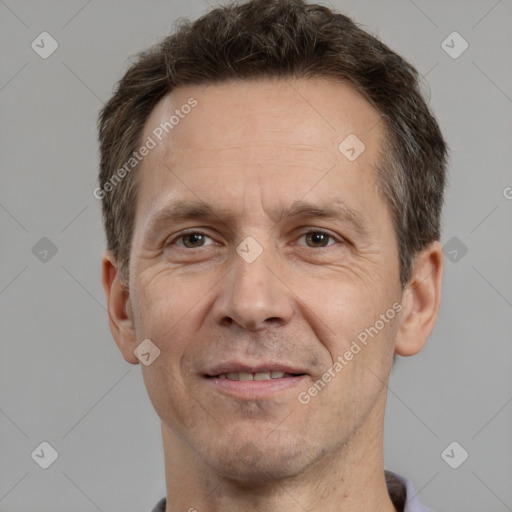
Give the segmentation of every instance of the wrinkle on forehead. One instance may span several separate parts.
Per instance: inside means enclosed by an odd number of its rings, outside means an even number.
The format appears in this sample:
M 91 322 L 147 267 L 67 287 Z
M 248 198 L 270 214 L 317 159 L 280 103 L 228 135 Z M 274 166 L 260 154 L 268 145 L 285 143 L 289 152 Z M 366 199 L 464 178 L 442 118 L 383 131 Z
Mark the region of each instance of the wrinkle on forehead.
M 199 190 L 210 190 L 217 187 L 219 196 L 226 194 L 225 187 L 233 187 L 243 198 L 244 210 L 250 197 L 259 196 L 259 210 L 280 186 L 281 193 L 290 195 L 292 190 L 299 190 L 299 196 L 287 200 L 295 200 L 321 182 L 339 172 L 352 183 L 360 183 L 361 179 L 374 181 L 378 152 L 380 127 L 375 128 L 381 116 L 358 92 L 342 83 L 303 79 L 290 84 L 284 81 L 222 83 L 207 87 L 185 86 L 177 88 L 155 107 L 145 128 L 145 135 L 150 134 L 152 127 L 167 119 L 192 96 L 199 103 L 143 160 L 139 171 L 146 175 L 141 186 L 146 196 L 144 200 L 146 214 L 152 203 L 164 204 L 171 188 L 187 189 L 194 194 Z M 338 149 L 338 144 L 350 133 L 355 133 L 365 140 L 366 149 L 355 162 L 348 162 Z
M 242 140 L 257 142 L 257 137 L 265 136 L 263 140 L 275 141 L 279 133 L 289 137 L 293 132 L 298 140 L 314 140 L 314 146 L 331 134 L 339 143 L 346 134 L 347 126 L 351 126 L 353 132 L 365 132 L 374 127 L 381 117 L 377 110 L 357 91 L 343 82 L 328 80 L 301 79 L 296 81 L 278 81 L 219 83 L 206 88 L 199 86 L 181 86 L 175 89 L 156 106 L 147 122 L 146 131 L 151 134 L 151 128 L 166 120 L 191 97 L 196 98 L 198 105 L 169 133 L 169 138 L 174 138 L 178 147 L 227 147 Z M 209 121 L 194 126 L 194 130 L 187 130 L 187 118 L 199 113 Z

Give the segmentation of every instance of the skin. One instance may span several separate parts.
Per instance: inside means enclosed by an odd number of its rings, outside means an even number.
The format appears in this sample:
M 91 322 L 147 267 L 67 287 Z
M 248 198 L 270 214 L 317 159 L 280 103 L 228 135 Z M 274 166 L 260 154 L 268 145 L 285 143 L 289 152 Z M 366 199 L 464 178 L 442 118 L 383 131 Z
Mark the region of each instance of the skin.
M 161 353 L 149 366 L 141 365 L 148 395 L 162 423 L 169 512 L 196 509 L 201 512 L 253 510 L 258 511 L 395 511 L 388 495 L 383 472 L 383 428 L 387 386 L 394 353 L 407 356 L 420 352 L 431 332 L 439 309 L 442 273 L 442 246 L 435 241 L 417 256 L 410 282 L 404 290 L 400 286 L 397 241 L 388 207 L 376 187 L 376 167 L 384 130 L 378 112 L 358 93 L 345 84 L 315 78 L 290 81 L 263 80 L 177 88 L 154 108 L 146 124 L 142 140 L 193 96 L 199 103 L 144 159 L 141 165 L 128 289 L 123 286 L 114 257 L 108 250 L 102 259 L 103 280 L 112 334 L 126 361 L 139 364 L 133 350 L 145 339 L 151 339 Z M 221 392 L 203 376 L 205 369 L 224 361 L 256 362 L 271 359 L 302 369 L 308 374 L 296 385 L 263 398 L 242 398 Z M 172 221 L 151 232 L 153 214 L 177 199 L 205 202 L 217 210 L 214 217 Z M 356 211 L 366 228 L 361 233 L 345 218 L 291 217 L 283 213 L 297 200 Z M 358 334 L 374 324 L 397 301 L 403 309 L 338 373 L 331 370 L 335 360 L 346 352 Z M 355 134 L 367 147 L 352 163 L 337 148 L 348 134 Z M 264 251 L 250 264 L 235 251 L 247 236 L 253 237 Z M 309 389 L 329 368 L 336 376 L 306 404 L 299 403 L 298 394 Z M 178 237 L 191 227 L 205 237 Z M 314 235 L 320 230 L 330 236 Z

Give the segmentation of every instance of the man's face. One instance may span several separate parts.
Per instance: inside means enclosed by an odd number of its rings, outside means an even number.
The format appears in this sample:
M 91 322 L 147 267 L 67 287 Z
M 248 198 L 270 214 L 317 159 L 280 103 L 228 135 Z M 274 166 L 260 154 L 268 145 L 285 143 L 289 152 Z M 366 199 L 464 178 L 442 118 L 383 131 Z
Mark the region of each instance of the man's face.
M 174 436 L 201 462 L 223 475 L 254 479 L 256 474 L 293 475 L 349 441 L 363 425 L 377 425 L 383 414 L 385 395 L 400 314 L 375 332 L 375 323 L 401 299 L 397 242 L 389 210 L 377 189 L 377 164 L 383 129 L 378 112 L 360 95 L 342 83 L 303 79 L 288 83 L 283 81 L 240 82 L 206 87 L 190 86 L 179 88 L 159 103 L 146 123 L 143 141 L 193 96 L 198 103 L 143 160 L 140 172 L 130 270 L 130 296 L 137 343 L 149 338 L 160 350 L 160 355 L 150 366 L 142 366 L 147 392 L 169 435 Z M 197 205 L 208 208 L 213 213 L 162 217 L 162 211 L 179 203 L 183 206 Z M 373 326 L 372 334 L 349 361 L 345 355 L 358 335 Z M 364 151 L 352 161 L 361 148 L 338 150 L 339 144 L 352 133 L 366 145 Z M 271 380 L 232 380 L 251 376 L 237 373 L 260 373 L 256 379 L 267 379 L 271 370 Z M 345 363 L 341 370 L 335 364 L 340 355 Z M 322 215 L 320 210 L 331 210 L 333 215 Z M 316 393 L 309 390 L 319 380 Z

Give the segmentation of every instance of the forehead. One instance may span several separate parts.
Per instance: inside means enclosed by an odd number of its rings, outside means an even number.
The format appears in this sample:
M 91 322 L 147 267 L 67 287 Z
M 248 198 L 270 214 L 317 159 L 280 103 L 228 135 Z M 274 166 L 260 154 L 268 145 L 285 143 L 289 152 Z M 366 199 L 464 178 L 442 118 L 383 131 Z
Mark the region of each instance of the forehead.
M 145 216 L 164 205 L 173 193 L 194 194 L 187 183 L 201 189 L 201 195 L 206 195 L 216 188 L 217 198 L 226 197 L 222 185 L 229 184 L 236 189 L 242 178 L 246 186 L 272 189 L 281 188 L 282 193 L 289 193 L 291 201 L 299 199 L 300 192 L 328 174 L 327 183 L 334 177 L 328 172 L 336 167 L 336 174 L 342 173 L 346 182 L 374 187 L 378 152 L 382 138 L 381 116 L 362 95 L 343 82 L 321 79 L 236 81 L 204 86 L 195 85 L 179 87 L 160 101 L 149 116 L 144 128 L 142 141 L 153 140 L 155 145 L 141 163 L 138 195 L 138 203 Z

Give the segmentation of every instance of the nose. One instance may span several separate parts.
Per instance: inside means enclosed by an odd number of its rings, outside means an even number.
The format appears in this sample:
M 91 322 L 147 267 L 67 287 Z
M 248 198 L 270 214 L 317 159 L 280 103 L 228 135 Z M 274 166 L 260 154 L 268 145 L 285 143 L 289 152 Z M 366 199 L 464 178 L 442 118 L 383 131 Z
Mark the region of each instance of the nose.
M 257 259 L 249 263 L 235 252 L 231 269 L 220 283 L 220 291 L 213 308 L 216 322 L 223 326 L 237 326 L 243 329 L 254 331 L 264 330 L 270 327 L 277 327 L 285 325 L 291 320 L 293 313 L 292 293 L 281 276 L 269 249 L 265 249 Z

